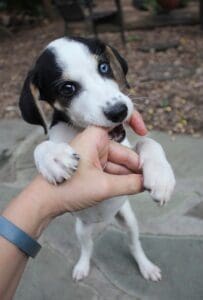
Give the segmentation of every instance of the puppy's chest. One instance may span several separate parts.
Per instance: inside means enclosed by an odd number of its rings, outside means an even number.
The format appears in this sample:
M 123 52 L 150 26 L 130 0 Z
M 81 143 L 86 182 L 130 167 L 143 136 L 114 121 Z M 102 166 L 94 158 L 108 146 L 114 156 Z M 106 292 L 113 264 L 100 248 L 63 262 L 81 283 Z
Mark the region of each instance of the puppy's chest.
M 67 123 L 63 122 L 61 122 L 51 128 L 49 132 L 49 139 L 54 142 L 57 143 L 65 143 L 63 142 L 69 143 L 80 131 L 80 130 L 73 127 L 70 127 Z
M 121 197 L 117 197 L 106 200 L 94 206 L 75 213 L 74 214 L 75 216 L 80 218 L 84 223 L 89 224 L 95 223 L 108 222 L 112 220 L 112 219 L 117 213 L 127 199 L 126 195 Z

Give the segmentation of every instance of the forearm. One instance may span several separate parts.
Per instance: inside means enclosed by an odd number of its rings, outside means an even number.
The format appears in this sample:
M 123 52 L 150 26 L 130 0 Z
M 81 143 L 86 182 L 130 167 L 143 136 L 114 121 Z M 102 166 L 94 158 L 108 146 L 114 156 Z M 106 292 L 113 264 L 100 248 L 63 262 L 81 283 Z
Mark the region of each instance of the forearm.
M 27 262 L 28 258 L 24 253 L 8 241 L 2 237 L 0 237 L 0 299 L 3 300 L 10 300 L 14 294 L 15 292 L 23 272 Z
M 23 230 L 34 238 L 38 238 L 42 230 L 41 228 L 42 224 L 41 224 L 43 217 L 46 214 L 42 211 L 45 209 L 45 204 L 42 198 L 46 197 L 47 189 L 46 185 L 45 187 L 43 182 L 38 177 L 27 187 L 14 199 L 13 199 L 5 209 L 2 214 L 5 217 Z
M 39 237 L 43 230 L 51 220 L 51 213 L 47 207 L 46 202 L 50 203 L 47 198 L 52 196 L 52 188 L 54 188 L 39 176 L 19 195 L 19 196 L 12 200 L 2 213 L 3 216 L 35 239 Z M 11 243 L 4 238 L 0 236 L 0 299 L 4 300 L 11 299 L 14 294 L 28 260 L 28 256 Z

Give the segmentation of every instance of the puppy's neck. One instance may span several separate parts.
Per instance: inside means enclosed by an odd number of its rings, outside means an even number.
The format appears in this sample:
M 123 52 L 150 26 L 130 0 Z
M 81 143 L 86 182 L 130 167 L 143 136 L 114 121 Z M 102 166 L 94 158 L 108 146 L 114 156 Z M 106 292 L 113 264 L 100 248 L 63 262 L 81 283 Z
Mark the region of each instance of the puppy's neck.
M 65 142 L 68 143 L 80 132 L 84 130 L 83 128 L 75 127 L 71 124 L 69 124 L 65 122 L 58 122 L 56 125 L 51 127 L 48 134 L 49 134 L 49 139 L 54 142 L 59 143 Z M 120 143 L 124 140 L 126 135 L 125 130 L 122 124 L 112 129 L 109 134 L 110 138 Z
M 72 126 L 65 122 L 58 122 L 55 126 L 51 127 L 48 134 L 51 141 L 58 143 L 62 143 L 64 142 L 69 143 L 77 134 L 83 130 L 84 129 L 77 128 Z

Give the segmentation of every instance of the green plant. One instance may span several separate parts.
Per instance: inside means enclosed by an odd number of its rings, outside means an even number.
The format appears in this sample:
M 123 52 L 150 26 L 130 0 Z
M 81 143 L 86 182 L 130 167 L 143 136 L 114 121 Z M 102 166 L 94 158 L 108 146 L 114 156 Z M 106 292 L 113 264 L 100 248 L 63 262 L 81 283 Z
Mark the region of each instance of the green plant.
M 153 11 L 157 11 L 157 10 L 159 6 L 156 0 L 144 0 L 144 4 L 147 8 L 151 7 Z
M 189 0 L 181 0 L 181 6 L 186 6 L 188 4 Z
M 157 2 L 156 0 L 144 0 L 144 4 L 147 9 L 152 9 L 153 12 L 156 13 L 160 10 L 160 6 Z
M 134 34 L 135 35 L 129 35 L 127 38 L 127 42 L 132 42 L 141 41 L 142 39 L 142 37 L 138 35 Z

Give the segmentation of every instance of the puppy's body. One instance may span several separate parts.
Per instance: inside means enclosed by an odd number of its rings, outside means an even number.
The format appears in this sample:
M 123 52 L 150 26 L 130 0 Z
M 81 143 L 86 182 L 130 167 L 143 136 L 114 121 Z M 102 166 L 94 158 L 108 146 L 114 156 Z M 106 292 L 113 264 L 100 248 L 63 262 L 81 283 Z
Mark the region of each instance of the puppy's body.
M 29 74 L 25 82 L 20 101 L 20 106 L 24 119 L 33 124 L 40 124 L 48 131 L 50 140 L 42 143 L 36 147 L 34 155 L 38 170 L 52 183 L 60 182 L 71 177 L 77 168 L 78 156 L 71 147 L 67 144 L 76 134 L 89 125 L 95 125 L 114 128 L 128 119 L 133 111 L 132 101 L 119 89 L 127 84 L 125 76 L 127 72 L 127 64 L 115 49 L 97 40 L 85 39 L 72 39 L 62 38 L 51 43 L 42 53 L 36 63 L 34 68 Z M 137 223 L 134 215 L 126 197 L 117 197 L 101 203 L 95 206 L 76 213 L 76 231 L 81 247 L 81 256 L 73 271 L 73 278 L 79 280 L 88 275 L 93 245 L 91 234 L 94 226 L 100 222 L 109 222 L 114 217 L 121 219 L 129 231 L 131 240 L 130 249 L 144 278 L 156 281 L 161 279 L 160 269 L 147 259 L 140 244 Z M 173 172 L 160 145 L 151 139 L 143 138 L 136 144 L 136 149 L 139 155 L 144 177 L 144 185 L 151 193 L 152 197 L 162 204 L 169 200 L 175 184 Z M 50 130 L 48 129 L 47 122 L 40 104 L 41 99 L 47 102 L 53 107 L 54 112 Z M 129 147 L 127 139 L 122 142 Z

